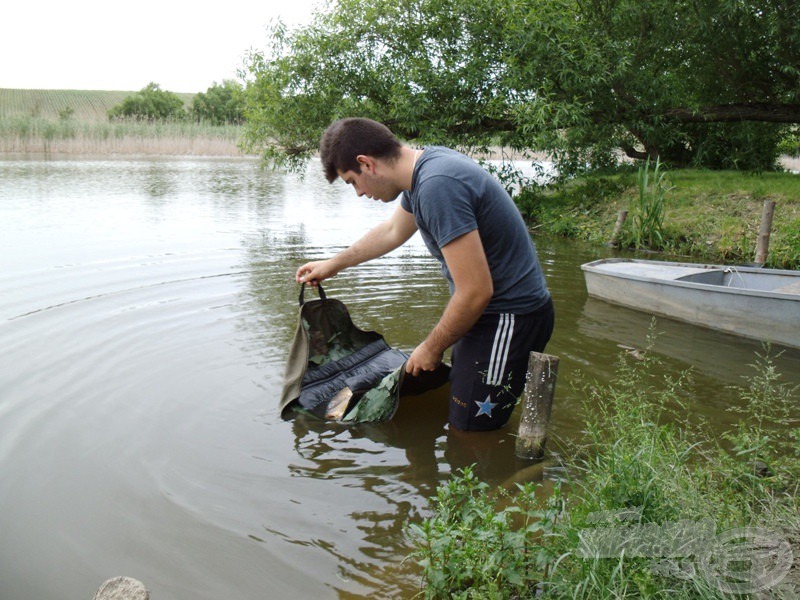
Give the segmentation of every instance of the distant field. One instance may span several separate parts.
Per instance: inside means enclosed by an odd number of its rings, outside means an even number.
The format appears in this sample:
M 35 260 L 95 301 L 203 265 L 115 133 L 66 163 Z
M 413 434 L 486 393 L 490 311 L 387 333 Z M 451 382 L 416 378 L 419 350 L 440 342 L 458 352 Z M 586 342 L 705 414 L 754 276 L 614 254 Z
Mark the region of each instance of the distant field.
M 12 89 L 0 88 L 0 118 L 12 118 L 29 117 L 58 120 L 65 111 L 73 110 L 72 117 L 76 120 L 86 122 L 104 122 L 108 120 L 107 111 L 120 102 L 135 91 L 98 91 L 64 90 Z M 177 94 L 188 107 L 194 94 Z
M 0 88 L 0 156 L 17 155 L 156 155 L 243 156 L 238 144 L 241 134 L 241 126 L 227 125 L 211 125 L 187 121 L 150 123 L 133 120 L 109 121 L 107 112 L 134 91 L 97 91 L 10 89 Z M 177 94 L 188 107 L 195 94 Z

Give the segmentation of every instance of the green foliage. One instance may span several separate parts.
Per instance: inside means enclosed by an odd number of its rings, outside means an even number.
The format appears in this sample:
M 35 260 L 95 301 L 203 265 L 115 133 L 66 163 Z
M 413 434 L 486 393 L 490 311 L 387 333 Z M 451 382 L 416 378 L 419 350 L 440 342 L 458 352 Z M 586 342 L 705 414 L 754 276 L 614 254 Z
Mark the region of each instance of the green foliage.
M 658 363 L 658 359 L 648 350 L 637 359 L 628 354 L 622 354 L 615 375 L 614 383 L 605 388 L 587 386 L 583 408 L 586 416 L 587 452 L 593 457 L 575 464 L 581 475 L 578 486 L 583 492 L 584 508 L 593 511 L 638 507 L 643 517 L 650 521 L 669 520 L 677 517 L 682 505 L 673 503 L 674 498 L 681 495 L 680 486 L 690 483 L 689 459 L 694 448 L 688 437 L 692 431 L 685 417 L 685 407 L 681 400 L 690 385 L 689 373 L 681 373 L 674 377 L 657 380 L 652 376 L 650 367 Z M 667 472 L 673 472 L 673 477 L 662 477 Z M 655 342 L 651 333 L 650 346 Z
M 140 91 L 128 96 L 120 103 L 107 112 L 110 120 L 129 119 L 151 121 L 161 121 L 170 120 L 179 121 L 185 118 L 186 114 L 183 102 L 179 96 L 172 92 L 161 90 L 159 85 L 151 82 Z
M 59 119 L 62 111 L 71 108 L 76 109 L 75 117 L 85 120 L 98 120 L 107 121 L 107 111 L 115 104 L 121 101 L 125 95 L 118 92 L 87 92 L 75 90 L 38 90 L 16 89 L 0 89 L 0 118 L 7 119 L 30 118 L 34 117 L 38 114 L 43 118 Z
M 649 248 L 654 250 L 663 248 L 664 242 L 664 211 L 665 197 L 669 189 L 661 163 L 657 159 L 651 175 L 650 166 L 650 159 L 638 169 L 637 186 L 638 193 L 632 205 L 631 216 L 633 246 L 638 249 L 643 248 Z
M 505 598 L 533 596 L 535 584 L 545 577 L 545 568 L 554 558 L 536 540 L 553 529 L 559 512 L 558 503 L 553 500 L 542 509 L 538 508 L 533 484 L 520 485 L 515 495 L 501 489 L 495 495 L 486 483 L 480 481 L 469 466 L 439 489 L 434 504 L 435 515 L 421 524 L 410 524 L 410 532 L 416 548 L 411 557 L 424 569 L 427 586 L 424 595 L 429 598 Z M 501 502 L 510 503 L 505 508 L 498 508 Z
M 402 366 L 387 375 L 375 386 L 367 391 L 358 402 L 341 420 L 345 422 L 360 423 L 385 421 L 391 419 L 396 410 L 399 397 L 399 388 L 402 376 L 401 371 L 405 365 Z
M 65 107 L 59 111 L 59 121 L 65 122 L 70 120 L 74 118 L 75 114 L 74 108 L 70 107 Z
M 214 125 L 223 125 L 227 124 L 242 125 L 244 118 L 245 103 L 243 87 L 237 82 L 232 80 L 225 80 L 221 85 L 216 82 L 203 93 L 196 94 L 192 99 L 191 115 L 198 122 L 203 122 Z
M 739 475 L 734 485 L 743 485 L 751 490 L 756 487 L 796 485 L 800 467 L 796 461 L 797 439 L 781 435 L 781 431 L 792 431 L 792 419 L 795 408 L 795 398 L 799 388 L 782 382 L 767 345 L 766 352 L 758 355 L 751 367 L 755 373 L 747 381 L 746 385 L 736 389 L 742 401 L 741 405 L 734 405 L 729 409 L 744 416 L 732 431 L 726 433 L 725 438 L 732 443 L 733 455 L 726 455 L 725 459 L 737 461 L 732 467 Z M 766 470 L 772 473 L 768 478 L 763 477 Z M 765 490 L 759 489 L 756 494 L 760 494 Z
M 541 227 L 549 233 L 561 236 L 587 239 L 597 230 L 596 221 L 598 213 L 610 204 L 621 197 L 626 188 L 627 180 L 626 176 L 586 176 L 586 177 L 559 184 L 551 185 L 546 188 L 536 187 L 525 188 L 514 199 L 523 216 L 537 227 Z
M 787 131 L 779 144 L 778 149 L 781 154 L 784 154 L 795 158 L 800 157 L 800 127 L 795 127 L 788 131 Z
M 132 92 L 120 91 L 44 89 L 14 89 L 0 88 L 0 119 L 38 117 L 44 119 L 61 119 L 62 111 L 74 110 L 74 119 L 83 123 L 108 122 L 108 111 L 123 101 Z M 193 94 L 178 94 L 185 103 L 191 102 Z
M 776 235 L 771 238 L 770 251 L 768 257 L 770 265 L 777 268 L 793 269 L 800 268 L 800 219 L 790 220 L 787 219 L 787 225 L 780 235 Z
M 732 388 L 728 403 L 745 417 L 725 436 L 728 446 L 690 417 L 682 400 L 693 394 L 688 372 L 661 379 L 652 375 L 656 359 L 649 350 L 637 360 L 623 353 L 612 386 L 586 386 L 584 407 L 586 440 L 582 445 L 563 451 L 571 479 L 566 489 L 558 486 L 548 499 L 537 501 L 528 486 L 513 493 L 492 491 L 469 470 L 442 485 L 433 504 L 434 516 L 410 528 L 415 546 L 412 556 L 423 569 L 426 597 L 537 598 L 730 598 L 704 567 L 697 552 L 713 552 L 715 535 L 740 527 L 765 527 L 795 540 L 800 533 L 797 489 L 800 470 L 800 429 L 797 425 L 797 389 L 782 384 L 768 350 L 755 358 L 754 371 L 743 386 Z M 605 546 L 603 554 L 589 542 L 600 527 L 649 526 L 657 534 L 652 543 L 675 547 L 680 542 L 666 537 L 670 524 L 686 523 L 686 533 L 703 531 L 710 537 L 679 561 L 660 553 L 632 555 L 630 546 Z
M 685 161 L 692 166 L 716 169 L 726 169 L 758 172 L 775 170 L 780 156 L 780 142 L 784 138 L 785 126 L 766 123 L 712 123 L 700 125 L 686 126 L 687 137 L 694 150 L 693 155 Z
M 687 255 L 710 262 L 752 262 L 764 199 L 776 200 L 777 205 L 766 266 L 790 269 L 800 269 L 800 176 L 790 173 L 752 173 L 687 169 L 671 169 L 668 174 L 668 211 L 664 212 L 661 249 L 672 254 Z M 522 213 L 537 232 L 560 235 L 602 244 L 609 243 L 620 209 L 629 210 L 639 202 L 639 185 L 634 171 L 622 171 L 613 175 L 588 175 L 562 183 L 522 190 L 515 198 Z M 633 219 L 629 217 L 621 241 L 625 245 L 634 246 L 631 223 Z M 653 177 L 651 168 L 649 182 L 652 187 Z
M 556 159 L 562 177 L 596 168 L 617 167 L 622 152 L 636 158 L 659 157 L 673 166 L 689 164 L 762 170 L 774 167 L 781 125 L 740 120 L 749 119 L 800 118 L 800 69 L 796 68 L 800 47 L 800 6 L 789 0 L 767 0 L 759 3 L 715 0 L 688 3 L 683 0 L 477 0 L 469 3 L 452 0 L 338 0 L 316 14 L 312 25 L 289 31 L 281 22 L 272 26 L 270 47 L 251 56 L 247 69 L 252 81 L 247 90 L 248 143 L 274 161 L 297 164 L 316 148 L 322 130 L 335 118 L 355 115 L 375 118 L 389 125 L 399 136 L 426 144 L 442 143 L 466 149 L 480 149 L 492 145 L 549 152 Z M 730 112 L 740 106 L 756 107 L 755 113 Z

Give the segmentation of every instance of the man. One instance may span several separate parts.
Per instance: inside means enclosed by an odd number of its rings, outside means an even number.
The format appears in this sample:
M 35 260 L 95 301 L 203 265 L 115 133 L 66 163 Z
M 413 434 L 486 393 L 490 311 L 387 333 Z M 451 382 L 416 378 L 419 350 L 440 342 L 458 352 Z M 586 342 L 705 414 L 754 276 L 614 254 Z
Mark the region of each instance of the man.
M 306 263 L 297 270 L 296 281 L 315 285 L 345 269 L 383 255 L 399 247 L 419 230 L 429 251 L 440 262 L 451 289 L 451 298 L 434 330 L 413 351 L 405 367 L 408 374 L 434 370 L 441 363 L 444 351 L 452 346 L 451 394 L 449 420 L 452 427 L 464 431 L 486 431 L 505 426 L 523 389 L 530 351 L 543 351 L 553 331 L 554 310 L 533 243 L 515 204 L 501 185 L 470 158 L 443 147 L 430 147 L 419 151 L 400 143 L 388 128 L 370 119 L 348 118 L 334 122 L 323 134 L 320 150 L 326 177 L 331 184 L 338 177 L 352 186 L 358 195 L 389 203 L 402 194 L 401 203 L 388 220 L 376 226 L 355 243 L 330 259 Z

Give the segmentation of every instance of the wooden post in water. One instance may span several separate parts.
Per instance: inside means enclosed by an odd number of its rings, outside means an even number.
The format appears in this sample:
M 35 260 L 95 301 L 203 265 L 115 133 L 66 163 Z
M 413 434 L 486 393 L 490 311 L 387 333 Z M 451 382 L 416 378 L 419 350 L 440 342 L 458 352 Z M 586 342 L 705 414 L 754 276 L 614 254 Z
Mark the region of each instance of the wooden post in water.
M 149 593 L 143 583 L 133 578 L 120 576 L 106 580 L 95 593 L 94 600 L 149 600 Z
M 547 437 L 547 429 L 550 417 L 556 382 L 559 358 L 555 356 L 531 351 L 529 360 L 524 391 L 522 397 L 522 411 L 516 443 L 515 452 L 518 458 L 530 460 L 540 460 L 544 455 L 544 449 Z
M 763 207 L 762 216 L 757 241 L 755 256 L 755 263 L 762 265 L 766 262 L 768 251 L 772 225 L 776 202 L 771 200 L 765 200 Z
M 622 228 L 626 220 L 628 215 L 628 211 L 623 209 L 619 211 L 617 220 L 615 224 L 614 228 L 609 244 L 610 246 L 615 247 L 618 243 Z

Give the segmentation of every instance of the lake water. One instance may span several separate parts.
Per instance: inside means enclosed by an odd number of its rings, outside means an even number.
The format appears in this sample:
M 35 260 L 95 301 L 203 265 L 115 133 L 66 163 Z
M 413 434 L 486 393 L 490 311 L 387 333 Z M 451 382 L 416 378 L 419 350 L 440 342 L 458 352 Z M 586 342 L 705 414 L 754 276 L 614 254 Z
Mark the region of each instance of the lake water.
M 411 597 L 418 591 L 419 573 L 409 561 L 405 524 L 429 514 L 428 499 L 451 472 L 473 462 L 482 479 L 500 486 L 529 475 L 513 456 L 517 416 L 506 431 L 462 438 L 448 432 L 444 397 L 405 399 L 392 422 L 349 428 L 305 420 L 282 421 L 277 410 L 286 353 L 299 313 L 294 271 L 304 260 L 327 257 L 388 216 L 395 207 L 357 198 L 345 185 L 328 185 L 314 163 L 305 177 L 262 170 L 250 160 L 0 160 L 0 584 L 2 600 L 88 599 L 109 576 L 127 575 L 144 581 L 155 600 L 302 597 L 328 598 Z M 535 237 L 556 305 L 557 327 L 548 351 L 561 359 L 549 445 L 581 437 L 580 396 L 573 383 L 610 380 L 621 346 L 643 347 L 650 317 L 587 299 L 579 264 L 611 253 L 606 249 Z M 325 286 L 329 296 L 345 301 L 359 327 L 381 331 L 391 345 L 408 351 L 428 333 L 448 299 L 446 285 L 417 235 L 409 244 L 387 257 L 343 273 Z M 655 348 L 669 373 L 694 366 L 696 386 L 690 407 L 722 428 L 731 421 L 729 385 L 739 383 L 760 344 L 663 320 Z M 777 360 L 788 380 L 800 379 L 800 353 L 791 350 Z

